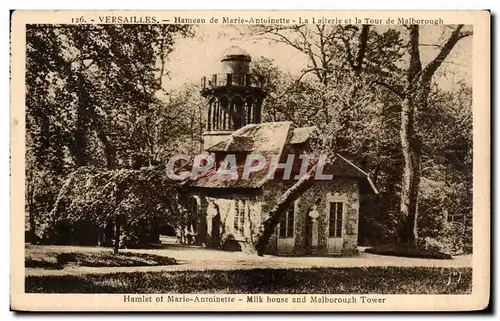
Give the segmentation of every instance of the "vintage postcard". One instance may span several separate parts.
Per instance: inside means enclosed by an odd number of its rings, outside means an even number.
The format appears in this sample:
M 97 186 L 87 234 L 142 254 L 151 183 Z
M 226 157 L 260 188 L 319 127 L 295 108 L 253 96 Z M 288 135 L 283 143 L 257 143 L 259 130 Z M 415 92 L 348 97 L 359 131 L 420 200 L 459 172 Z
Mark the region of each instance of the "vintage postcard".
M 484 11 L 14 11 L 11 18 L 11 309 L 19 311 L 468 311 L 488 308 L 490 291 L 490 12 Z

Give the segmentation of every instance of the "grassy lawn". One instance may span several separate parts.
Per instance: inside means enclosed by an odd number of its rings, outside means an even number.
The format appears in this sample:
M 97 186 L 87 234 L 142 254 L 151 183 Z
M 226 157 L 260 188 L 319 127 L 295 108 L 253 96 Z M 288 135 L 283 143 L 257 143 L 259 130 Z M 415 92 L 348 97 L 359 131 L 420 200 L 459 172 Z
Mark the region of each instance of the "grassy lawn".
M 118 255 L 114 255 L 111 249 L 81 248 L 77 250 L 68 250 L 67 248 L 54 246 L 35 246 L 27 245 L 25 249 L 25 267 L 35 268 L 56 269 L 62 269 L 67 266 L 76 265 L 76 266 L 99 267 L 143 266 L 171 265 L 176 263 L 175 259 L 158 255 L 122 252 Z
M 288 293 L 293 294 L 304 293 L 327 294 L 364 294 L 368 293 L 387 294 L 466 294 L 472 291 L 472 268 L 412 268 L 390 267 L 368 267 L 366 268 L 324 268 L 302 269 L 265 269 L 218 271 L 196 271 L 96 274 L 90 274 L 74 276 L 26 276 L 25 292 L 52 293 L 238 293 Z

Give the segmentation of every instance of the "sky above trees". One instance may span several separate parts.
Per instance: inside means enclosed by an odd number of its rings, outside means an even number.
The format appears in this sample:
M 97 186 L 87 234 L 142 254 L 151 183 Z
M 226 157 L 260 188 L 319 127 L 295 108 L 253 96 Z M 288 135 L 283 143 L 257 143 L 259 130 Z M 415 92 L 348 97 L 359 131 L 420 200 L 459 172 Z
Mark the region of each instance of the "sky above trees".
M 299 75 L 302 69 L 306 67 L 308 57 L 284 44 L 278 43 L 272 43 L 268 40 L 252 35 L 248 26 L 237 26 L 211 25 L 198 25 L 195 29 L 195 37 L 178 39 L 174 50 L 169 56 L 168 66 L 169 76 L 164 76 L 163 85 L 164 89 L 176 89 L 187 83 L 199 83 L 201 77 L 215 73 L 220 72 L 220 58 L 227 47 L 234 45 L 239 46 L 248 52 L 254 60 L 261 56 L 275 60 L 277 66 L 285 72 L 289 72 L 293 75 Z M 436 75 L 435 81 L 439 81 L 441 89 L 453 89 L 462 81 L 469 86 L 472 82 L 472 36 L 458 43 Z M 451 26 L 422 26 L 420 31 L 421 43 L 421 53 L 422 63 L 426 64 L 436 56 L 440 49 L 438 46 L 444 42 L 451 32 Z M 389 26 L 377 26 L 376 29 L 385 29 Z M 394 26 L 399 29 L 403 26 Z

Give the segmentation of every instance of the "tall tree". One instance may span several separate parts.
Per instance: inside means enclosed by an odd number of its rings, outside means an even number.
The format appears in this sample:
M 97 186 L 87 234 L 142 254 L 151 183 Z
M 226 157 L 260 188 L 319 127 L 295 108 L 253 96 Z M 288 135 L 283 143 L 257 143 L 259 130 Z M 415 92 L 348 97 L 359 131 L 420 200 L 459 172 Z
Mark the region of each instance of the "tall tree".
M 68 141 L 61 146 L 68 146 L 77 167 L 93 163 L 92 156 L 92 144 L 103 152 L 96 155 L 104 154 L 105 166 L 111 169 L 123 164 L 124 158 L 130 159 L 142 143 L 136 139 L 137 133 L 145 129 L 135 126 L 138 120 L 148 115 L 153 107 L 162 104 L 154 95 L 160 87 L 165 66 L 161 63 L 173 49 L 174 40 L 177 35 L 186 36 L 190 34 L 190 27 L 182 25 L 103 25 L 81 26 L 55 26 L 33 25 L 28 28 L 27 95 L 28 117 L 43 117 L 47 102 L 54 106 L 54 113 L 64 115 Z M 51 127 L 51 120 L 46 118 L 28 122 L 37 125 L 46 123 Z M 60 110 L 67 110 L 65 115 Z
M 407 66 L 405 70 L 405 84 L 403 88 L 387 85 L 387 87 L 401 99 L 401 115 L 400 134 L 401 146 L 404 158 L 403 177 L 402 181 L 399 236 L 400 240 L 412 247 L 416 247 L 417 231 L 416 227 L 417 207 L 421 172 L 422 140 L 415 127 L 415 116 L 417 112 L 426 113 L 432 80 L 435 73 L 448 56 L 460 39 L 469 36 L 473 32 L 462 30 L 464 25 L 458 25 L 452 30 L 451 34 L 442 46 L 437 56 L 424 67 L 420 56 L 420 26 L 412 24 L 409 28 L 408 53 L 409 57 Z
M 164 62 L 172 49 L 177 36 L 191 36 L 191 27 L 184 25 L 92 25 L 78 26 L 30 25 L 27 29 L 27 57 L 26 80 L 27 132 L 30 137 L 34 168 L 46 168 L 61 181 L 72 171 L 81 166 L 96 166 L 114 170 L 120 168 L 136 168 L 148 163 L 155 157 L 153 149 L 145 149 L 144 138 L 147 134 L 155 110 L 159 110 L 163 104 L 154 94 L 161 88 L 161 79 L 166 72 Z M 179 135 L 169 133 L 171 138 Z

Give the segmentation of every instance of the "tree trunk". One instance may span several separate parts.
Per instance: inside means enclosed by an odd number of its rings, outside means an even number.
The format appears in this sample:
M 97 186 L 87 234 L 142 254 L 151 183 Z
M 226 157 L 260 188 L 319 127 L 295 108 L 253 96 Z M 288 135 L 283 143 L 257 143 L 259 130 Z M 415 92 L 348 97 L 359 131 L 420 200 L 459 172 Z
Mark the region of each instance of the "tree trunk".
M 316 171 L 316 164 L 315 163 L 306 175 L 299 180 L 280 197 L 277 204 L 268 212 L 262 223 L 259 231 L 254 239 L 253 246 L 259 256 L 263 256 L 267 245 L 272 234 L 279 222 L 280 217 L 283 212 L 288 209 L 291 204 L 306 190 L 313 184 Z
M 33 202 L 30 201 L 28 206 L 29 218 L 29 223 L 30 227 L 29 229 L 30 243 L 34 242 L 34 241 L 36 238 L 36 232 L 34 206 Z
M 102 228 L 100 227 L 98 227 L 98 231 L 97 234 L 98 232 L 97 246 L 101 247 L 104 246 L 104 232 Z
M 87 164 L 87 157 L 86 153 L 88 142 L 87 144 L 86 130 L 83 128 L 85 124 L 84 116 L 81 116 L 82 110 L 81 112 L 79 108 L 76 124 L 76 130 L 74 136 L 75 141 L 74 142 L 74 146 L 75 162 L 77 167 L 84 166 Z
M 404 158 L 403 178 L 402 179 L 400 212 L 401 218 L 399 225 L 398 232 L 399 241 L 410 247 L 416 247 L 416 228 L 417 208 L 418 192 L 420 180 L 420 149 L 418 139 L 415 135 L 414 130 L 414 103 L 410 97 L 406 97 L 402 103 L 401 116 L 401 123 L 400 134 L 402 150 Z
M 119 217 L 115 217 L 114 224 L 114 237 L 113 252 L 116 256 L 119 252 L 120 242 L 120 229 L 121 229 Z
M 410 32 L 409 50 L 410 60 L 407 77 L 408 84 L 405 93 L 401 111 L 401 121 L 400 134 L 402 150 L 404 158 L 404 163 L 401 196 L 401 207 L 400 211 L 401 217 L 398 230 L 398 240 L 410 247 L 417 247 L 417 241 L 416 225 L 418 196 L 420 179 L 420 162 L 421 150 L 419 137 L 415 133 L 414 125 L 415 111 L 417 105 L 420 106 L 420 111 L 425 112 L 426 105 L 432 78 L 435 72 L 443 62 L 459 40 L 471 34 L 471 32 L 461 32 L 463 25 L 457 26 L 441 49 L 438 55 L 424 69 L 422 66 L 419 49 L 419 25 L 410 25 Z
M 76 166 L 78 167 L 87 165 L 89 159 L 88 154 L 88 133 L 90 121 L 89 114 L 89 108 L 91 108 L 91 101 L 88 93 L 84 85 L 85 81 L 84 77 L 81 72 L 77 72 L 77 83 L 75 84 L 77 92 L 78 98 L 77 110 L 76 129 L 74 135 L 74 153 Z

